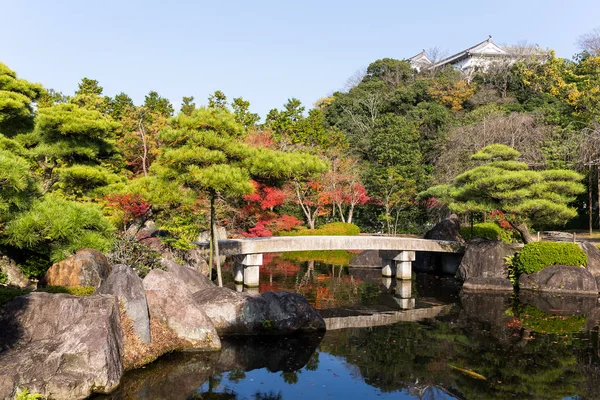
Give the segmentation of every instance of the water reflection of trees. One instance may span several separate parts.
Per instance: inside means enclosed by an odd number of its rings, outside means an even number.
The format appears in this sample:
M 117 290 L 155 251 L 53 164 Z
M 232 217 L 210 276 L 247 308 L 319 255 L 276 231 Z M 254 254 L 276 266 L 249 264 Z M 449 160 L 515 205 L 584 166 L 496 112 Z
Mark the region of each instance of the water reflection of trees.
M 354 329 L 329 332 L 321 344 L 320 349 L 345 359 L 358 367 L 365 382 L 384 391 L 393 391 L 408 388 L 416 382 L 423 386 L 438 384 L 465 399 L 503 399 L 507 398 L 532 399 L 557 399 L 578 394 L 585 390 L 592 399 L 597 394 L 599 382 L 592 376 L 598 369 L 589 365 L 597 365 L 597 348 L 591 351 L 589 343 L 597 340 L 597 332 L 563 332 L 547 335 L 534 332 L 514 323 L 514 315 L 506 311 L 511 307 L 509 302 L 499 302 L 495 299 L 474 298 L 474 303 L 479 305 L 479 312 L 474 308 L 471 315 L 462 310 L 441 320 L 424 323 L 402 323 L 370 329 Z M 484 310 L 483 306 L 491 304 L 506 306 L 497 310 Z M 471 372 L 485 376 L 485 380 L 475 379 Z
M 273 255 L 265 256 L 263 265 L 261 269 L 260 291 L 272 290 L 276 291 L 283 290 L 293 291 L 303 295 L 318 309 L 349 306 L 373 302 L 381 291 L 379 284 L 372 282 L 364 282 L 359 278 L 349 274 L 346 262 L 355 255 L 346 251 L 336 252 L 311 252 L 286 253 L 282 256 Z

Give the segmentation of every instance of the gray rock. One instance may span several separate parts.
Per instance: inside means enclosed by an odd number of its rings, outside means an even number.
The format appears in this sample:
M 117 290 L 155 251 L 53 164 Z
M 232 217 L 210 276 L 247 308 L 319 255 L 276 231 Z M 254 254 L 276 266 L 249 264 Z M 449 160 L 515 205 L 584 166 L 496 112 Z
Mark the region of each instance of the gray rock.
M 590 272 L 585 268 L 581 267 L 557 265 L 553 265 L 545 268 L 538 272 L 531 274 L 523 274 L 519 279 L 519 285 L 522 290 L 537 290 L 541 292 L 549 292 L 569 294 L 598 295 L 598 290 L 596 281 Z
M 517 251 L 510 245 L 501 241 L 492 241 L 481 239 L 475 239 L 467 242 L 465 252 L 457 272 L 456 278 L 463 281 L 467 281 L 471 278 L 508 278 L 508 267 L 505 261 L 505 257 L 514 255 Z
M 435 225 L 432 229 L 427 232 L 424 236 L 425 239 L 441 240 L 454 241 L 464 243 L 464 239 L 462 237 L 460 233 L 460 222 L 458 218 L 455 214 L 451 214 L 448 218 Z
M 513 292 L 513 286 L 510 281 L 506 278 L 490 277 L 492 278 L 478 277 L 474 277 L 466 280 L 463 285 L 463 290 L 468 291 L 496 291 Z
M 42 284 L 53 286 L 90 286 L 99 288 L 104 280 L 108 277 L 112 268 L 106 257 L 100 251 L 93 249 L 82 249 L 72 256 L 60 262 L 53 265 L 47 272 L 42 280 Z
M 190 343 L 191 348 L 211 350 L 220 348 L 220 341 L 214 326 L 207 315 L 195 301 L 191 292 L 186 288 L 186 283 L 170 272 L 154 269 L 143 279 L 150 316 L 162 322 L 180 338 Z
M 255 327 L 259 325 L 265 330 L 269 332 L 273 331 L 277 334 L 285 334 L 297 332 L 309 332 L 325 330 L 325 322 L 319 314 L 302 295 L 294 293 L 284 292 L 273 292 L 269 291 L 264 293 L 260 296 L 265 302 L 248 302 L 249 307 L 244 310 L 249 316 L 264 314 L 265 320 L 255 321 Z M 265 325 L 264 321 L 271 321 L 271 327 Z
M 600 249 L 597 248 L 595 244 L 588 242 L 583 242 L 579 245 L 584 251 L 587 255 L 587 265 L 586 267 L 594 277 L 600 277 Z
M 379 254 L 379 250 L 367 250 L 358 254 L 351 259 L 349 263 L 349 267 L 381 267 L 382 260 Z
M 168 272 L 172 274 L 180 280 L 183 281 L 188 290 L 192 293 L 202 290 L 215 287 L 214 283 L 204 276 L 201 272 L 191 268 L 186 265 L 182 265 L 172 260 L 162 258 L 160 263 L 167 268 Z
M 460 222 L 458 218 L 455 214 L 451 214 L 448 218 L 435 225 L 435 226 L 424 235 L 425 239 L 453 241 L 464 243 L 464 240 L 460 234 Z M 433 253 L 423 252 L 417 252 L 415 262 L 413 262 L 413 270 L 420 272 L 442 272 L 442 255 Z M 456 259 L 447 259 L 446 271 L 451 264 L 453 269 L 458 263 Z
M 7 278 L 7 284 L 18 287 L 22 288 L 35 289 L 36 285 L 29 280 L 21 271 L 14 260 L 0 254 L 0 270 Z
M 116 296 L 123 304 L 126 310 L 126 314 L 132 321 L 135 332 L 142 342 L 146 344 L 150 344 L 151 340 L 148 308 L 142 280 L 129 266 L 121 264 L 113 265 L 113 271 L 97 291 L 98 294 L 107 294 Z
M 57 399 L 85 399 L 94 392 L 108 392 L 116 388 L 123 373 L 123 366 L 121 356 L 123 349 L 123 335 L 120 325 L 118 300 L 113 296 L 99 295 L 84 297 L 36 292 L 16 298 L 4 307 L 0 318 L 0 398 L 10 398 L 19 387 L 26 387 L 32 392 L 37 392 L 48 398 Z
M 227 232 L 225 227 L 217 227 L 215 231 L 216 235 L 216 240 L 226 240 L 227 238 Z M 199 238 L 198 236 L 198 241 L 209 241 L 210 239 L 210 230 L 208 230 L 200 233 Z
M 320 331 L 325 329 L 325 322 L 319 314 L 302 295 L 285 292 L 267 292 L 257 296 L 251 296 L 224 288 L 216 287 L 200 291 L 194 294 L 194 298 L 211 319 L 219 333 L 224 334 L 287 334 L 291 333 Z

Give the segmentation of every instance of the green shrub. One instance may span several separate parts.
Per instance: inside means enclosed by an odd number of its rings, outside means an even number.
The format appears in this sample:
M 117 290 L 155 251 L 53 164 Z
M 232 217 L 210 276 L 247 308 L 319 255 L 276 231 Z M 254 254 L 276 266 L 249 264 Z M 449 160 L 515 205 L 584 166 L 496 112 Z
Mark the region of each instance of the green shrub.
M 2 307 L 16 297 L 30 293 L 30 290 L 15 287 L 7 286 L 0 286 L 0 307 Z
M 525 245 L 521 251 L 516 256 L 514 262 L 515 267 L 518 274 L 529 274 L 537 272 L 548 266 L 553 265 L 584 266 L 587 264 L 587 255 L 577 244 L 571 243 L 539 242 L 534 242 Z
M 491 240 L 501 240 L 507 243 L 513 243 L 513 238 L 511 232 L 507 231 L 502 228 L 497 224 L 493 222 L 489 222 L 485 223 L 474 224 L 472 232 L 470 226 L 460 228 L 460 234 L 466 241 L 474 237 L 480 237 L 485 238 Z
M 8 280 L 8 278 L 6 274 L 3 273 L 5 272 L 0 271 L 0 284 L 6 284 Z
M 46 398 L 41 395 L 42 394 L 36 393 L 31 393 L 27 388 L 23 387 L 16 393 L 15 398 L 15 400 L 43 400 Z
M 153 269 L 167 269 L 160 263 L 160 254 L 144 244 L 139 242 L 132 237 L 122 236 L 119 237 L 115 240 L 113 250 L 106 255 L 111 264 L 124 264 L 130 266 L 142 279 Z
M 96 292 L 96 288 L 91 286 L 49 286 L 37 289 L 38 292 L 57 293 L 63 293 L 72 295 L 77 296 L 90 296 Z
M 354 236 L 360 234 L 360 228 L 356 225 L 348 223 L 338 222 L 330 223 L 313 230 L 302 227 L 291 231 L 284 231 L 279 233 L 280 236 Z
M 4 231 L 0 233 L 0 244 L 19 252 L 27 254 L 27 258 L 36 261 L 21 269 L 30 278 L 37 278 L 42 277 L 52 263 L 60 261 L 73 254 L 83 248 L 93 248 L 103 252 L 111 249 L 113 238 L 113 229 L 98 207 L 92 204 L 74 202 L 47 195 L 35 201 L 30 209 L 24 212 L 16 214 L 6 225 Z

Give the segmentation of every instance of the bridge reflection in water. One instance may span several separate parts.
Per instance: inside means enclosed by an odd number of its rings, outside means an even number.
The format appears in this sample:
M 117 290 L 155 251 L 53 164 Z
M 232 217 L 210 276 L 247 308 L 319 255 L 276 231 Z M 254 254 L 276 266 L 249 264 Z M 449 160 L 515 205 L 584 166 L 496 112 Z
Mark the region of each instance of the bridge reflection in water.
M 263 254 L 304 251 L 363 250 L 377 250 L 381 259 L 381 273 L 383 277 L 388 278 L 394 277 L 399 280 L 412 280 L 412 266 L 417 251 L 424 252 L 459 254 L 465 252 L 462 244 L 457 242 L 399 237 L 371 236 L 297 236 L 295 237 L 274 237 L 242 239 L 218 240 L 221 255 L 233 256 L 235 263 L 234 280 L 238 285 L 242 285 L 248 288 L 255 288 L 259 287 L 260 267 L 263 263 Z M 413 297 L 408 293 L 410 286 L 400 284 L 400 298 L 409 299 Z M 414 308 L 414 302 L 406 301 L 403 308 Z M 203 248 L 208 248 L 208 242 L 196 242 L 195 244 Z

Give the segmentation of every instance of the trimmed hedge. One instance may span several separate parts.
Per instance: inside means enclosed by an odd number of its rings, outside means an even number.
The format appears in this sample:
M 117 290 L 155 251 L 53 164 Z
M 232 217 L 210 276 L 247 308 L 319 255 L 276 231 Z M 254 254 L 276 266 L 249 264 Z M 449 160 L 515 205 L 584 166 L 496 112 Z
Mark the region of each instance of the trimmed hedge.
M 334 222 L 332 223 L 326 224 L 318 228 L 313 230 L 304 228 L 296 229 L 291 231 L 283 232 L 278 233 L 281 236 L 354 236 L 360 234 L 360 228 L 356 225 L 348 223 L 338 222 Z
M 550 265 L 587 266 L 587 255 L 577 244 L 571 243 L 541 242 L 533 242 L 525 245 L 521 251 L 515 256 L 514 263 L 515 268 L 518 274 L 529 274 L 537 272 Z
M 473 226 L 473 233 L 471 236 L 471 227 L 461 227 L 460 232 L 461 236 L 466 240 L 468 240 L 474 237 L 480 237 L 485 238 L 491 240 L 501 240 L 507 243 L 512 243 L 513 239 L 511 233 L 505 230 L 495 223 L 493 222 L 488 222 L 486 223 L 478 223 Z

